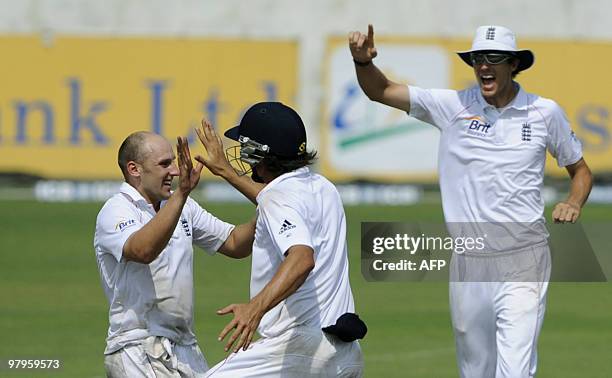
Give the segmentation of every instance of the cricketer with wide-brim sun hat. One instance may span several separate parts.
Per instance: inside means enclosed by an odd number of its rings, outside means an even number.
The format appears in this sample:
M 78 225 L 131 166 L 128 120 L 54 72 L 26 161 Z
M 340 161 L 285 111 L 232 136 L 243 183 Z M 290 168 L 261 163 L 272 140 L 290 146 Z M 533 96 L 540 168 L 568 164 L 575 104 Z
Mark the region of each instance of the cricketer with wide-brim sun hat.
M 443 210 L 449 234 L 456 237 L 469 232 L 468 236 L 485 237 L 484 249 L 453 253 L 450 268 L 450 309 L 455 339 L 458 369 L 461 377 L 532 377 L 536 374 L 537 356 L 537 340 L 543 323 L 551 264 L 545 222 L 542 190 L 546 156 L 549 151 L 560 167 L 565 167 L 571 179 L 569 196 L 555 206 L 551 218 L 556 222 L 575 222 L 589 194 L 592 184 L 592 175 L 582 155 L 582 146 L 572 131 L 564 112 L 555 101 L 527 92 L 514 80 L 517 74 L 533 65 L 534 55 L 531 51 L 518 49 L 514 32 L 503 26 L 482 26 L 478 28 L 470 50 L 457 53 L 473 69 L 476 84 L 464 90 L 427 89 L 392 82 L 372 62 L 378 53 L 374 44 L 374 32 L 371 24 L 367 34 L 349 32 L 349 45 L 360 87 L 370 99 L 399 109 L 440 130 L 438 168 Z M 405 159 L 416 158 L 406 151 Z
M 471 53 L 478 53 L 497 52 L 510 53 L 516 57 L 519 61 L 517 72 L 523 71 L 530 68 L 533 64 L 535 59 L 533 52 L 527 49 L 518 49 L 514 33 L 508 28 L 501 26 L 480 26 L 477 30 L 470 50 L 466 51 L 457 52 L 460 58 L 469 66 L 473 65 L 471 58 Z

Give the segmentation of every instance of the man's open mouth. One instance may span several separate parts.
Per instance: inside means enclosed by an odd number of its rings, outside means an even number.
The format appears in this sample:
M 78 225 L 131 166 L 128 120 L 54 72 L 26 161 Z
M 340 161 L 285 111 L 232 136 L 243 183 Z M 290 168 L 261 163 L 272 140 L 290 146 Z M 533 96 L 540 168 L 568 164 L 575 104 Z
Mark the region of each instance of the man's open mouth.
M 481 81 L 484 86 L 489 86 L 495 82 L 495 76 L 491 74 L 485 74 L 480 76 Z

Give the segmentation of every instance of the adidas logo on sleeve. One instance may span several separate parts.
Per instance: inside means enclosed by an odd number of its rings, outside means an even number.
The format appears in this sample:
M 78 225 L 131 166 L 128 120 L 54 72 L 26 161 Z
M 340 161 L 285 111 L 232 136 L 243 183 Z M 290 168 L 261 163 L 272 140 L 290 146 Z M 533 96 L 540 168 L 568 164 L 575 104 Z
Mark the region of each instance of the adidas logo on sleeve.
M 283 223 L 279 232 L 279 235 L 281 235 L 288 230 L 296 228 L 296 226 L 291 223 L 287 220 L 285 219 Z

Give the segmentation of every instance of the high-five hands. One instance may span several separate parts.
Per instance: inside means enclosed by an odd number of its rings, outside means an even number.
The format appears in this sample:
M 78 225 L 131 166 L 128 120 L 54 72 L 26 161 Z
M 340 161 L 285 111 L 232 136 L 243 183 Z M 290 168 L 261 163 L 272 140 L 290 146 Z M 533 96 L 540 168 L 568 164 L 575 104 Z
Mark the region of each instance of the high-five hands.
M 202 119 L 200 128 L 196 130 L 197 135 L 207 152 L 207 158 L 199 155 L 194 158 L 208 168 L 215 176 L 226 177 L 234 171 L 229 162 L 224 152 L 223 144 L 220 136 L 215 131 L 211 124 L 206 119 Z
M 238 174 L 233 168 L 225 154 L 221 138 L 215 131 L 211 124 L 204 118 L 200 128 L 196 130 L 197 135 L 207 152 L 207 158 L 199 155 L 194 158 L 202 164 L 215 175 L 221 177 L 233 186 L 255 204 L 257 204 L 257 196 L 264 186 L 263 184 L 255 183 L 250 177 Z
M 178 161 L 179 175 L 178 190 L 185 194 L 189 194 L 198 184 L 200 179 L 200 175 L 203 167 L 202 163 L 198 163 L 194 169 L 187 139 L 179 136 L 177 139 L 177 149 Z
M 377 52 L 374 43 L 374 35 L 373 28 L 372 24 L 368 24 L 368 31 L 367 35 L 357 31 L 350 32 L 348 36 L 349 46 L 352 55 L 354 60 L 360 63 L 368 63 L 377 56 Z

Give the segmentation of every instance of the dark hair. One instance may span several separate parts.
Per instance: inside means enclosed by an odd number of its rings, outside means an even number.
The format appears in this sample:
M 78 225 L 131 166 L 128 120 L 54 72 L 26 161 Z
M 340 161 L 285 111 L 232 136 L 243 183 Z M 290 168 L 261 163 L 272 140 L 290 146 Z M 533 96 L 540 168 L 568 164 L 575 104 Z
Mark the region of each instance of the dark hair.
M 518 70 L 518 65 L 516 70 L 512 71 L 512 76 L 511 76 L 513 80 L 520 72 L 522 71 Z M 518 57 L 515 56 L 514 59 L 519 62 L 519 66 L 520 65 L 520 61 Z
M 139 131 L 131 134 L 123 141 L 119 149 L 118 156 L 118 164 L 126 180 L 128 179 L 127 168 L 127 164 L 129 161 L 133 161 L 141 163 L 144 159 L 146 154 L 144 150 L 145 140 L 152 133 L 144 131 Z
M 311 165 L 315 162 L 317 153 L 316 151 L 307 152 L 300 156 L 290 159 L 278 157 L 271 154 L 264 157 L 261 161 L 265 166 L 275 177 L 295 170 L 307 166 Z
M 517 54 L 512 52 L 507 52 L 504 54 L 506 54 L 512 57 L 512 59 L 511 63 L 517 62 L 517 68 L 511 72 L 512 78 L 513 79 L 522 71 L 518 70 L 518 66 L 520 66 L 520 60 Z

